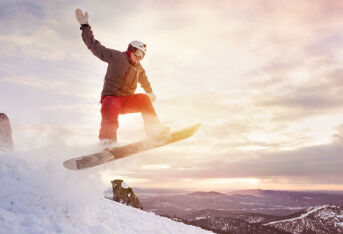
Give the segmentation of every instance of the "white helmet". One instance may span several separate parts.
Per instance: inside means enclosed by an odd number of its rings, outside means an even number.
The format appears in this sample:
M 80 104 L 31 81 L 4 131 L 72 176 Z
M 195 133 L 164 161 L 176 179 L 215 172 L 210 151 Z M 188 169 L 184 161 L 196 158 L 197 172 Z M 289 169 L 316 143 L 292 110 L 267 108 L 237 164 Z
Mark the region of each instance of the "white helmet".
M 129 47 L 131 46 L 144 52 L 145 55 L 146 52 L 146 44 L 145 44 L 142 42 L 137 40 L 133 40 L 135 41 L 130 42 Z

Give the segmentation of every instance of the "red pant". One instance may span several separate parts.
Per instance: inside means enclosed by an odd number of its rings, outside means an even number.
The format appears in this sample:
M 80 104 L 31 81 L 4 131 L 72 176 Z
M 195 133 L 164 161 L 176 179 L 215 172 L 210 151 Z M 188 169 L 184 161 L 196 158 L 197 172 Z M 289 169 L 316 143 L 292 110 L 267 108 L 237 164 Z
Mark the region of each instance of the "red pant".
M 118 115 L 121 114 L 141 112 L 145 125 L 159 122 L 159 121 L 149 97 L 144 94 L 133 94 L 135 95 L 123 97 L 107 96 L 102 97 L 101 102 L 102 105 L 101 110 L 102 119 L 101 123 L 101 127 L 99 133 L 99 139 L 109 139 L 117 141 L 117 130 L 119 126 L 118 119 Z

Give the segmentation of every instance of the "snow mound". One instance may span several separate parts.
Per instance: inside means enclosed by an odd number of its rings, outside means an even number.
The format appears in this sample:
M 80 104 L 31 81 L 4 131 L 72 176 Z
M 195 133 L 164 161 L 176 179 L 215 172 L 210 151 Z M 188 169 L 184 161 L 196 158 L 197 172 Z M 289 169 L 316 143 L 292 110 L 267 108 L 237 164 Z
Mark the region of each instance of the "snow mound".
M 108 233 L 209 233 L 199 228 L 179 223 L 163 217 L 114 202 L 103 197 L 103 192 L 109 187 L 101 182 L 100 169 L 75 172 L 67 171 L 62 165 L 61 152 L 57 150 L 44 150 L 39 151 L 6 153 L 0 151 L 0 233 Z

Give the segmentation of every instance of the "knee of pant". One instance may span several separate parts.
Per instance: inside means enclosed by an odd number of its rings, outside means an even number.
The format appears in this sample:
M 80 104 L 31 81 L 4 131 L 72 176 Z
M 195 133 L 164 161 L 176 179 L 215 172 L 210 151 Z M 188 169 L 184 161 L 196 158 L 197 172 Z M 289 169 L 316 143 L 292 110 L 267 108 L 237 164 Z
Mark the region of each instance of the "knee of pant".
M 140 96 L 140 101 L 146 105 L 147 104 L 151 104 L 151 102 L 149 96 L 145 94 L 140 94 L 139 98 Z

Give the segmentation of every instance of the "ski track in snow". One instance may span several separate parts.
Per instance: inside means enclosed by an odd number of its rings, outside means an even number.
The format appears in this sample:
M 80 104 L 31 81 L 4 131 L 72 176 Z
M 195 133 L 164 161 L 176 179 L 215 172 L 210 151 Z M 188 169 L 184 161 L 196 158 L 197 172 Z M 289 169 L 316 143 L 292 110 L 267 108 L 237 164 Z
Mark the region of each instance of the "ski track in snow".
M 0 233 L 20 234 L 25 233 L 73 233 L 92 233 L 96 234 L 109 233 L 189 233 L 211 233 L 199 228 L 174 221 L 157 215 L 120 204 L 104 198 L 103 192 L 110 186 L 110 180 L 108 185 L 102 184 L 101 177 L 98 169 L 73 172 L 66 170 L 62 165 L 64 153 L 59 150 L 44 150 L 40 151 L 9 153 L 0 152 Z
M 312 213 L 316 212 L 316 211 L 325 207 L 327 205 L 322 205 L 324 206 L 319 206 L 312 209 L 306 213 L 305 213 L 298 217 L 290 219 L 283 220 L 271 222 L 264 225 L 269 225 L 279 223 L 292 221 L 305 218 L 306 217 Z

